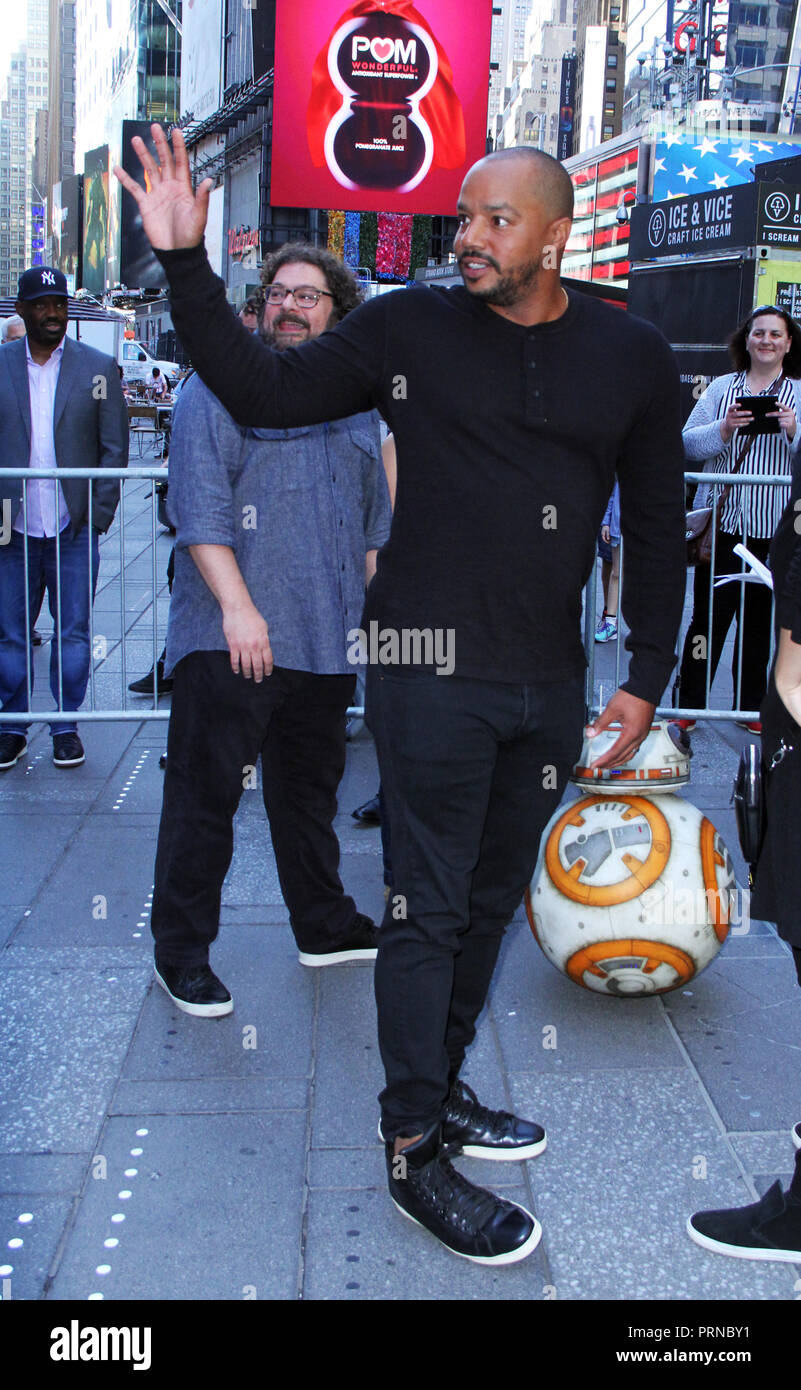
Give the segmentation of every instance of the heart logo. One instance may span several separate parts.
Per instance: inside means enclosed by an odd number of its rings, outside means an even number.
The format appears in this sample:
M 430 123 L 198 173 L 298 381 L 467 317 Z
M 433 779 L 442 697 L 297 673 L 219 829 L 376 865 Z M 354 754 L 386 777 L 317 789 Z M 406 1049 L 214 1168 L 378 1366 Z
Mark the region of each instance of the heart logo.
M 375 38 L 371 44 L 371 51 L 375 60 L 379 63 L 384 63 L 389 60 L 394 50 L 394 42 L 390 39 L 381 39 Z

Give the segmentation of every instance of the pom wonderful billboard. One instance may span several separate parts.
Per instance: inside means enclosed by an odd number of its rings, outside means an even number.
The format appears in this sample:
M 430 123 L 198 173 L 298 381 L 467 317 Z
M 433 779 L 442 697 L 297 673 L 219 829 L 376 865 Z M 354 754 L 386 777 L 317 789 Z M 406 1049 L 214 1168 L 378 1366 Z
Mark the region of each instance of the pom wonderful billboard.
M 277 0 L 271 204 L 277 206 L 442 214 L 453 213 L 466 170 L 486 152 L 489 58 L 492 0 L 365 0 L 348 5 L 345 0 Z

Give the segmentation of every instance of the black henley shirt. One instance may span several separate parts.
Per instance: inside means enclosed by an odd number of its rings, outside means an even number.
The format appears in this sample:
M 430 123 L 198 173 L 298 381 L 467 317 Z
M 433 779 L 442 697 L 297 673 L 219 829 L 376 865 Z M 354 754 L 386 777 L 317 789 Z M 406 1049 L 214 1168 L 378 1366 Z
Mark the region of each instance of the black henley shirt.
M 157 253 L 169 278 L 174 326 L 201 377 L 240 425 L 282 428 L 313 424 L 378 408 L 395 436 L 398 460 L 397 500 L 390 539 L 382 550 L 363 619 L 392 629 L 453 629 L 456 675 L 505 682 L 559 682 L 582 672 L 585 662 L 580 630 L 582 591 L 594 563 L 597 534 L 617 472 L 625 556 L 622 608 L 631 656 L 625 691 L 657 704 L 672 670 L 686 582 L 683 467 L 677 364 L 666 342 L 653 326 L 599 300 L 571 292 L 567 311 L 557 320 L 527 328 L 510 322 L 460 288 L 414 288 L 381 295 L 354 310 L 335 328 L 297 348 L 274 353 L 238 321 L 202 248 Z

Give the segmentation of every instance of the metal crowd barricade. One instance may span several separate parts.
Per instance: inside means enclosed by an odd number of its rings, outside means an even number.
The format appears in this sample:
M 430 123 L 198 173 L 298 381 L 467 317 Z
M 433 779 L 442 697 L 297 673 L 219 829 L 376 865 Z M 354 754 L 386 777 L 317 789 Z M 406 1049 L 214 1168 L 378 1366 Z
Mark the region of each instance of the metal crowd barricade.
M 120 696 L 117 707 L 104 708 L 99 703 L 95 680 L 117 644 L 116 636 L 112 647 L 111 633 L 97 634 L 107 640 L 107 647 L 99 657 L 96 648 L 96 626 L 92 588 L 92 534 L 88 530 L 86 578 L 89 602 L 89 676 L 84 707 L 75 712 L 63 710 L 63 660 L 61 640 L 61 537 L 56 534 L 56 614 L 53 638 L 57 651 L 57 709 L 50 708 L 48 672 L 37 673 L 49 693 L 41 709 L 33 709 L 33 659 L 29 606 L 25 604 L 27 710 L 0 714 L 0 733 L 4 725 L 20 723 L 46 724 L 65 714 L 74 722 L 169 721 L 169 708 L 159 708 L 156 689 L 146 697 L 135 697 L 132 703 L 128 694 L 128 640 L 139 640 L 144 634 L 151 642 L 153 672 L 165 640 L 159 634 L 159 560 L 156 543 L 158 532 L 156 481 L 165 481 L 166 471 L 162 464 L 121 469 L 73 469 L 25 470 L 0 468 L 0 497 L 7 495 L 6 479 L 22 486 L 23 561 L 24 593 L 29 594 L 28 488 L 31 483 L 50 478 L 54 491 L 55 513 L 58 517 L 58 482 L 67 478 L 88 479 L 88 517 L 92 515 L 93 481 L 119 479 L 120 500 L 113 524 L 101 541 L 101 567 L 105 571 L 112 553 L 116 552 L 119 583 L 119 674 Z M 151 621 L 144 625 L 138 615 L 132 618 L 131 631 L 126 630 L 127 567 L 126 552 L 126 530 L 132 504 L 126 516 L 126 492 L 142 490 L 141 502 L 149 500 L 143 485 L 150 483 L 149 501 L 150 599 Z M 2 549 L 11 539 L 12 522 L 9 509 L 0 510 L 0 584 L 2 580 Z M 352 707 L 347 714 L 363 717 L 363 707 Z M 116 577 L 103 573 L 104 579 Z
M 0 467 L 0 494 L 6 494 L 5 480 L 13 480 L 22 487 L 23 561 L 24 593 L 30 593 L 28 518 L 28 486 L 45 478 L 52 480 L 56 515 L 58 516 L 58 482 L 67 478 L 88 479 L 88 517 L 91 518 L 94 480 L 120 481 L 120 501 L 114 521 L 101 545 L 101 566 L 116 540 L 120 594 L 119 634 L 120 668 L 120 700 L 118 708 L 98 709 L 96 686 L 97 671 L 109 657 L 112 645 L 111 634 L 101 634 L 107 644 L 97 660 L 92 572 L 92 530 L 88 527 L 86 577 L 89 605 L 89 674 L 85 707 L 77 711 L 65 711 L 63 703 L 63 657 L 61 639 L 61 535 L 56 534 L 56 613 L 53 637 L 57 652 L 57 708 L 32 709 L 33 678 L 30 611 L 25 604 L 27 710 L 20 712 L 0 714 L 0 725 L 12 723 L 48 723 L 65 714 L 77 722 L 169 720 L 169 709 L 157 709 L 155 692 L 152 707 L 127 707 L 126 604 L 126 491 L 150 481 L 150 553 L 152 621 L 148 626 L 152 641 L 153 669 L 162 645 L 158 633 L 157 512 L 156 481 L 165 477 L 164 466 L 150 466 L 122 469 L 57 469 L 26 471 Z M 0 583 L 2 579 L 2 546 L 11 543 L 11 514 L 4 514 L 0 522 Z
M 585 590 L 584 643 L 587 660 L 586 694 L 588 714 L 593 716 L 604 706 L 625 677 L 622 655 L 624 632 L 619 614 L 613 681 L 611 687 L 596 692 L 597 647 L 595 641 L 595 626 L 597 619 L 598 565 L 596 561 Z M 714 708 L 711 703 L 711 688 L 713 681 L 710 660 L 706 664 L 705 705 L 693 708 L 680 705 L 658 705 L 655 717 L 720 721 L 750 721 L 759 719 L 759 711 L 742 709 L 741 701 L 743 656 L 746 651 L 748 636 L 745 620 L 745 582 L 740 581 L 740 593 L 738 619 L 741 636 L 737 669 L 735 708 Z M 713 527 L 717 533 L 720 491 L 727 486 L 789 488 L 791 479 L 789 475 L 766 476 L 741 471 L 720 473 L 686 471 L 684 481 L 694 487 L 701 483 L 709 484 L 712 489 Z M 706 637 L 708 656 L 711 650 L 714 585 L 710 584 Z M 686 626 L 683 621 L 678 643 L 677 662 L 681 661 Z M 624 553 L 621 541 L 620 578 L 620 597 L 623 593 Z M 773 622 L 775 603 L 774 595 L 771 610 L 771 660 L 773 653 Z M 716 546 L 713 542 L 711 569 L 715 568 Z M 741 543 L 746 544 L 744 520 L 741 529 Z M 671 690 L 678 673 L 678 665 L 671 678 Z
M 49 723 L 60 714 L 68 713 L 76 722 L 125 721 L 168 721 L 169 708 L 159 709 L 155 688 L 148 707 L 140 697 L 132 707 L 128 700 L 127 640 L 140 638 L 141 619 L 132 619 L 132 632 L 126 631 L 126 493 L 150 483 L 149 501 L 150 597 L 151 621 L 146 626 L 152 649 L 152 667 L 154 672 L 164 639 L 159 636 L 158 607 L 159 580 L 156 543 L 158 528 L 156 482 L 166 477 L 163 464 L 123 469 L 59 469 L 28 471 L 0 468 L 0 494 L 5 493 L 4 480 L 11 479 L 22 485 L 22 517 L 26 538 L 24 546 L 24 592 L 30 591 L 27 534 L 29 483 L 46 478 L 52 479 L 58 515 L 57 481 L 67 478 L 87 479 L 89 486 L 89 512 L 91 517 L 93 484 L 96 479 L 120 481 L 120 501 L 115 519 L 101 546 L 101 563 L 106 564 L 116 546 L 120 597 L 119 631 L 120 697 L 118 707 L 98 708 L 96 677 L 111 653 L 107 648 L 98 660 L 96 654 L 94 605 L 92 598 L 91 531 L 88 538 L 87 555 L 90 660 L 86 707 L 74 712 L 63 710 L 63 669 L 60 636 L 60 537 L 56 535 L 56 604 L 59 619 L 53 636 L 57 644 L 58 709 L 32 709 L 33 680 L 30 613 L 25 612 L 27 711 L 0 714 L 0 727 L 24 719 L 26 723 Z M 596 693 L 597 648 L 595 641 L 597 610 L 598 567 L 596 562 L 585 590 L 584 641 L 587 663 L 586 699 L 588 712 L 597 713 L 625 677 L 621 669 L 624 631 L 619 618 L 612 687 Z M 707 662 L 705 704 L 701 709 L 661 704 L 657 710 L 658 717 L 706 719 L 720 721 L 758 719 L 758 712 L 740 708 L 743 656 L 748 638 L 745 623 L 745 584 L 741 584 L 739 619 L 742 636 L 737 675 L 737 708 L 712 708 L 710 662 Z M 686 483 L 709 483 L 713 489 L 713 507 L 716 520 L 721 489 L 731 483 L 739 487 L 789 487 L 789 476 L 766 477 L 747 473 L 711 473 L 685 472 Z M 10 542 L 11 518 L 0 514 L 0 549 Z M 706 649 L 710 651 L 713 590 L 711 586 Z M 357 705 L 348 710 L 350 716 L 363 717 L 363 706 Z M 623 593 L 624 557 L 621 542 L 620 589 Z M 679 660 L 684 636 L 683 628 L 679 640 Z

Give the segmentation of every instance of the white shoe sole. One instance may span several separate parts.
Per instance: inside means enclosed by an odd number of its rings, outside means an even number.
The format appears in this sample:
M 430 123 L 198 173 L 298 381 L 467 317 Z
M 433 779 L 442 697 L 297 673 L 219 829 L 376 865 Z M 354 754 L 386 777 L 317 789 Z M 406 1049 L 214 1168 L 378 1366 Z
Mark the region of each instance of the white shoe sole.
M 233 1000 L 206 1005 L 193 1004 L 174 996 L 156 968 L 154 969 L 155 978 L 161 987 L 180 1010 L 192 1016 L 210 1018 L 220 1017 L 233 1012 Z
M 493 1149 L 472 1145 L 464 1146 L 461 1150 L 462 1156 L 497 1161 L 520 1161 L 533 1158 L 544 1152 L 547 1147 L 547 1135 L 544 1135 L 543 1140 L 513 1151 Z M 379 1141 L 385 1143 L 380 1120 L 377 1129 Z
M 801 1251 L 753 1248 L 733 1246 L 704 1235 L 695 1229 L 688 1218 L 686 1228 L 691 1239 L 699 1246 L 712 1252 L 754 1261 L 771 1261 L 801 1264 Z
M 366 948 L 357 950 L 348 950 L 321 954 L 298 952 L 298 958 L 300 963 L 305 966 L 315 968 L 361 961 L 375 961 L 377 954 L 377 948 Z
M 797 1124 L 791 1132 L 792 1141 L 796 1150 L 801 1149 L 801 1123 Z
M 477 1264 L 493 1266 L 514 1264 L 528 1257 L 536 1248 L 542 1238 L 542 1226 L 526 1209 L 514 1204 L 532 1220 L 533 1228 L 529 1237 L 523 1245 L 514 1250 L 495 1256 L 485 1257 L 466 1254 L 453 1248 L 438 1237 L 434 1236 L 447 1250 L 456 1255 Z M 394 1197 L 390 1197 L 399 1212 L 430 1235 L 434 1235 L 426 1226 L 400 1206 Z
M 27 742 L 20 751 L 10 762 L 0 763 L 0 770 L 8 770 L 15 766 L 18 761 L 24 756 L 28 749 Z
M 57 759 L 54 754 L 52 761 L 56 767 L 64 768 L 77 766 L 83 764 L 85 761 L 85 754 L 79 758 L 71 759 Z

